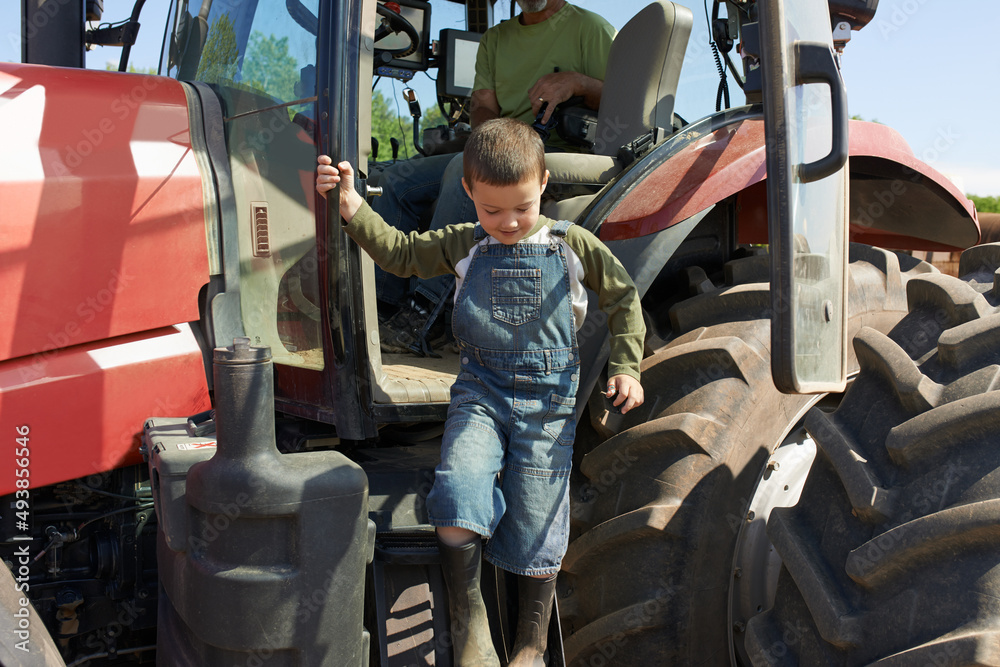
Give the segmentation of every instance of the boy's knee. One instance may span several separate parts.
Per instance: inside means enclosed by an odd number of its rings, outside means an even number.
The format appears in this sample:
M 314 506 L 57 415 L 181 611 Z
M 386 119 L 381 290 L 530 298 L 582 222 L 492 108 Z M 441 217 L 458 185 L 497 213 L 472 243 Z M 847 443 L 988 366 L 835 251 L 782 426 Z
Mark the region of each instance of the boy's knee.
M 472 542 L 480 537 L 477 533 L 467 529 L 459 527 L 438 527 L 436 530 L 439 539 L 449 546 L 461 546 Z

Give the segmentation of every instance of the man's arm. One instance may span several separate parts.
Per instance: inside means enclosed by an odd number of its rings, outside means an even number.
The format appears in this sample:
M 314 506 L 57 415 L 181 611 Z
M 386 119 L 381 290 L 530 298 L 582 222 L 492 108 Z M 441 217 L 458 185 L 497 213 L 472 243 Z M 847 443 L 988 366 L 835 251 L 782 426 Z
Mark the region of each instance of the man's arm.
M 582 22 L 579 28 L 579 47 L 582 51 L 582 60 L 577 60 L 578 66 L 564 72 L 555 72 L 542 76 L 529 91 L 529 99 L 532 106 L 533 113 L 537 115 L 542 103 L 539 98 L 550 103 L 543 121 L 547 121 L 557 105 L 575 96 L 584 97 L 584 104 L 589 108 L 598 110 L 601 101 L 607 62 L 616 33 L 614 29 L 607 21 L 596 14 L 577 8 Z
M 490 89 L 481 89 L 472 91 L 470 107 L 470 121 L 472 128 L 488 120 L 500 117 L 500 109 L 495 90 Z

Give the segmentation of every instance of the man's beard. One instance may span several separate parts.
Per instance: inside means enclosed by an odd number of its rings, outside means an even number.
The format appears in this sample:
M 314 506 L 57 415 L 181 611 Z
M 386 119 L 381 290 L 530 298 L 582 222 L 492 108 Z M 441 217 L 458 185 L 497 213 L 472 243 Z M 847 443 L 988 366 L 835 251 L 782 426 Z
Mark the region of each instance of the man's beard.
M 516 0 L 518 6 L 521 8 L 522 12 L 529 13 L 537 13 L 543 11 L 548 4 L 548 0 Z

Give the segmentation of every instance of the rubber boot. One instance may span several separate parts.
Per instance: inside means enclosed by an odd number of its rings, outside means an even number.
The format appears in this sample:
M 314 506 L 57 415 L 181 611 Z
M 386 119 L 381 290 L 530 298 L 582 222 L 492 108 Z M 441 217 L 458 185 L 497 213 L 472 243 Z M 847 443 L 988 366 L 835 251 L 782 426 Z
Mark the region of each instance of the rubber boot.
M 454 665 L 461 667 L 499 667 L 500 663 L 492 641 L 487 615 L 480 588 L 481 558 L 481 542 L 478 538 L 472 542 L 459 546 L 450 546 L 438 540 L 445 583 L 448 593 L 454 656 Z
M 518 586 L 519 608 L 515 644 L 508 667 L 544 667 L 545 663 L 544 659 L 556 585 L 557 575 L 554 574 L 547 578 L 537 578 L 525 576 L 518 576 Z

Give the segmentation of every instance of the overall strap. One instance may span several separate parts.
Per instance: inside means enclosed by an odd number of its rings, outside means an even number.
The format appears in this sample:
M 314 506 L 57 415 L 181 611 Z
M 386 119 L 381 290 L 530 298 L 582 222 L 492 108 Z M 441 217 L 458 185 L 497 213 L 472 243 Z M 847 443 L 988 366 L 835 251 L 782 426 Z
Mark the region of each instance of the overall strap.
M 478 242 L 484 239 L 487 235 L 482 225 L 477 223 L 474 229 L 474 241 Z
M 574 224 L 570 221 L 564 220 L 560 220 L 555 222 L 550 228 L 550 232 L 555 235 L 561 237 L 565 237 L 570 226 Z
M 560 249 L 560 245 L 565 242 L 565 238 L 568 228 L 572 223 L 565 220 L 555 221 L 549 230 L 550 232 L 549 246 L 552 251 L 556 251 Z

